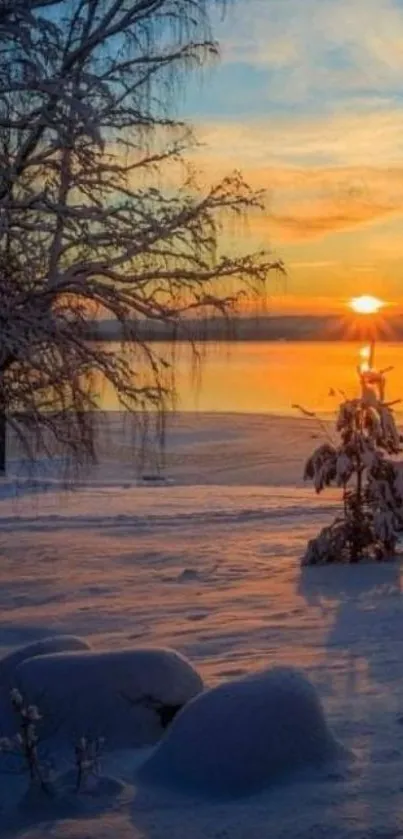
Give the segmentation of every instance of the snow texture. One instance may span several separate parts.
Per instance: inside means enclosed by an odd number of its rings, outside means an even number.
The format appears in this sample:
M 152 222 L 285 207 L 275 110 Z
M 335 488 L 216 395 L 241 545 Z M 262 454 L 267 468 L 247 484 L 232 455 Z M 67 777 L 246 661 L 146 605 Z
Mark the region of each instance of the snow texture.
M 193 662 L 209 687 L 267 668 L 269 664 L 302 668 L 321 698 L 329 724 L 339 740 L 354 753 L 356 760 L 326 767 L 318 773 L 304 770 L 286 783 L 271 785 L 252 797 L 224 800 L 188 796 L 169 788 L 135 783 L 135 771 L 150 755 L 150 748 L 105 751 L 101 760 L 101 777 L 116 779 L 124 784 L 124 796 L 67 796 L 64 806 L 40 799 L 22 821 L 12 815 L 27 788 L 27 777 L 5 773 L 6 756 L 0 756 L 0 836 L 15 839 L 222 839 L 395 839 L 403 837 L 403 657 L 402 652 L 403 588 L 400 562 L 301 568 L 299 561 L 308 540 L 335 517 L 340 508 L 340 490 L 329 489 L 322 497 L 301 486 L 301 464 L 308 456 L 319 431 L 312 421 L 259 415 L 178 415 L 167 439 L 167 473 L 177 485 L 168 487 L 137 487 L 129 437 L 114 413 L 104 459 L 75 493 L 65 493 L 55 477 L 53 490 L 32 493 L 32 482 L 19 484 L 17 498 L 12 476 L 0 482 L 0 512 L 3 538 L 0 545 L 0 655 L 53 633 L 76 634 L 89 641 L 93 650 L 120 649 L 137 645 L 176 648 Z M 49 740 L 43 748 L 53 758 L 62 786 L 74 759 L 71 741 L 66 759 Z
M 184 657 L 172 650 L 155 648 L 139 649 L 134 648 L 114 651 L 84 651 L 60 653 L 28 659 L 16 669 L 16 684 L 28 703 L 38 705 L 43 716 L 42 736 L 66 744 L 76 742 L 81 736 L 105 738 L 106 748 L 137 746 L 155 742 L 162 734 L 160 717 L 153 706 L 154 702 L 174 707 L 186 703 L 203 689 L 202 678 Z
M 86 640 L 72 635 L 60 635 L 42 639 L 19 648 L 9 654 L 0 660 L 0 691 L 9 691 L 15 684 L 15 672 L 18 666 L 25 660 L 38 656 L 67 651 L 89 650 L 90 646 Z
M 155 752 L 140 770 L 139 777 L 147 782 L 193 790 L 204 794 L 237 796 L 250 793 L 282 778 L 284 774 L 307 765 L 318 767 L 342 754 L 342 749 L 330 732 L 315 688 L 299 671 L 292 668 L 277 667 L 222 684 L 196 697 L 177 717 Z

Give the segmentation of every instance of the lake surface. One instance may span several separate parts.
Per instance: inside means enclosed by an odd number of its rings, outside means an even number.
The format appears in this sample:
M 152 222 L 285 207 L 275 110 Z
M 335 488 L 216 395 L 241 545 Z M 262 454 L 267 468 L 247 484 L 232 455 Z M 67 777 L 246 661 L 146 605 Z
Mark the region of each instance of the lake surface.
M 297 415 L 293 405 L 299 404 L 310 410 L 323 414 L 333 413 L 340 400 L 329 395 L 330 388 L 343 390 L 349 398 L 358 394 L 357 368 L 360 344 L 355 343 L 295 342 L 234 342 L 227 345 L 207 344 L 203 347 L 203 358 L 199 373 L 194 369 L 189 348 L 185 345 L 176 346 L 176 383 L 178 395 L 177 409 L 182 411 L 267 413 L 279 415 Z M 394 366 L 388 376 L 387 396 L 391 400 L 403 398 L 403 343 L 379 343 L 376 348 L 375 362 L 378 369 Z M 105 389 L 101 396 L 102 408 L 113 410 L 118 407 L 112 394 Z M 170 349 L 165 344 L 154 345 L 163 356 L 170 358 Z M 403 414 L 403 403 L 395 410 Z

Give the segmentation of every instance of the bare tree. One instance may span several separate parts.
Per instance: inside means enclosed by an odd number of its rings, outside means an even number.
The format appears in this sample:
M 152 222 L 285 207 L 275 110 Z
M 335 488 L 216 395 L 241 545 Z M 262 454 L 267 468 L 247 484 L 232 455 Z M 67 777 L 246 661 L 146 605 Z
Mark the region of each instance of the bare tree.
M 37 450 L 68 452 L 78 463 L 96 457 L 93 418 L 97 408 L 96 387 L 101 379 L 114 389 L 121 406 L 139 415 L 151 408 L 163 412 L 173 386 L 156 346 L 144 340 L 141 327 L 145 319 L 171 324 L 175 334 L 185 336 L 189 313 L 229 312 L 245 285 L 265 282 L 269 270 L 280 266 L 266 252 L 233 256 L 221 252 L 219 239 L 225 220 L 262 206 L 263 196 L 252 192 L 236 172 L 203 194 L 186 166 L 185 152 L 194 141 L 190 129 L 175 118 L 175 93 L 184 73 L 218 54 L 210 35 L 208 13 L 215 0 L 0 0 L 0 417 L 0 471 L 4 466 L 5 416 L 31 458 Z M 112 317 L 120 323 L 122 340 L 118 347 L 89 341 L 89 325 L 101 317 Z

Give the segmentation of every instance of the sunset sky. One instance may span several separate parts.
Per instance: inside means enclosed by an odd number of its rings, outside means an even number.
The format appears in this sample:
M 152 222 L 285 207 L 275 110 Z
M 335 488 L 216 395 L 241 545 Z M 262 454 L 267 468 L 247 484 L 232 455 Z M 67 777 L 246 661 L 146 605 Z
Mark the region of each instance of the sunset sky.
M 199 154 L 201 166 L 215 177 L 233 167 L 241 168 L 251 184 L 268 189 L 268 214 L 250 224 L 249 236 L 254 245 L 270 245 L 288 268 L 287 296 L 278 282 L 278 308 L 314 311 L 338 308 L 347 297 L 370 292 L 403 307 L 403 0 L 234 0 L 225 20 L 216 20 L 213 28 L 222 48 L 222 61 L 189 86 L 183 106 L 187 115 L 197 124 L 199 137 L 205 145 Z

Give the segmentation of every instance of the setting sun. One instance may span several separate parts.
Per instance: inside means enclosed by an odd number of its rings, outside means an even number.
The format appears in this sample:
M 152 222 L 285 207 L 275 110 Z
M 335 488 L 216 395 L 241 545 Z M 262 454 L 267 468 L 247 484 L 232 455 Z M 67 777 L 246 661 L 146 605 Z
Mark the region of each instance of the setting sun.
M 385 302 L 375 297 L 368 295 L 364 295 L 359 297 L 354 298 L 350 301 L 349 305 L 354 312 L 361 314 L 374 314 L 378 313 L 381 308 L 385 306 Z

